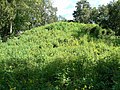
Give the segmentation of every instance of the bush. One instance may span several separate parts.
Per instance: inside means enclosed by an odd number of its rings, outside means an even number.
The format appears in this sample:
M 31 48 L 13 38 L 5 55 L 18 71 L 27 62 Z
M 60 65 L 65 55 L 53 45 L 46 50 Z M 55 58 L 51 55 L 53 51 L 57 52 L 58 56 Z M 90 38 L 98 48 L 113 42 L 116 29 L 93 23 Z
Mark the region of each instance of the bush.
M 56 23 L 51 24 L 41 27 L 35 28 L 29 31 L 26 31 L 21 35 L 12 39 L 10 39 L 6 42 L 2 43 L 0 43 L 0 90 L 35 90 L 72 90 L 119 90 L 120 88 L 120 58 L 119 54 L 120 52 L 120 48 L 118 44 L 116 46 L 115 42 L 114 42 L 109 39 L 115 36 L 111 36 L 110 38 L 102 39 L 95 36 L 93 34 L 97 32 L 96 29 L 92 29 L 97 27 L 98 31 L 103 30 L 105 30 L 96 25 L 90 24 L 83 24 L 62 22 L 58 22 Z M 91 30 L 95 31 L 92 34 L 91 31 Z M 113 39 L 116 40 L 116 37 Z M 89 31 L 90 33 L 87 32 Z

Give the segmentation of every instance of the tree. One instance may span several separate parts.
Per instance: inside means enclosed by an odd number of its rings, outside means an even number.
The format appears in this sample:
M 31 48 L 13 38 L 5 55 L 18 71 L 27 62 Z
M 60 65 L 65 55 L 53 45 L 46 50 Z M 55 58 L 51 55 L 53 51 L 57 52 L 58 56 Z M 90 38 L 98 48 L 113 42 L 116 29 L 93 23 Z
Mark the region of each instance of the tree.
M 50 24 L 48 23 L 56 22 L 58 20 L 56 12 L 57 12 L 57 8 L 52 6 L 52 4 L 50 0 L 43 0 L 42 5 L 41 11 L 42 11 L 41 15 L 42 21 L 41 20 L 41 25 Z
M 91 14 L 97 18 L 93 20 L 96 22 L 95 23 L 100 25 L 102 27 L 108 29 L 110 28 L 111 29 L 117 34 L 115 35 L 120 35 L 120 21 L 119 23 L 120 19 L 120 0 L 119 1 L 115 1 L 111 2 L 105 6 L 106 5 L 99 6 L 97 10 L 98 14 L 97 15 L 93 14 Z
M 57 9 L 53 7 L 52 6 L 52 2 L 51 4 L 50 0 L 1 0 L 0 3 L 0 14 L 1 12 L 0 21 L 0 29 L 2 38 L 12 33 L 13 34 L 15 34 L 20 31 L 30 29 L 37 26 L 44 25 L 47 23 L 51 23 L 58 20 L 57 19 L 56 13 Z
M 115 2 L 112 2 L 107 5 L 109 10 L 109 16 L 108 23 L 107 23 L 109 27 L 110 28 L 116 32 L 116 35 L 120 35 L 120 0 L 119 0 Z
M 76 9 L 73 14 L 73 16 L 75 20 L 76 21 L 82 23 L 91 23 L 90 15 L 91 13 L 91 8 L 89 2 L 85 1 L 87 0 L 82 0 L 78 2 L 77 1 Z
M 30 1 L 32 0 L 26 0 L 28 1 L 22 0 L 1 0 L 0 3 L 0 10 L 1 14 L 0 19 L 1 22 L 0 23 L 1 34 L 3 37 L 11 33 L 13 33 L 20 30 L 21 28 L 21 30 L 24 29 L 20 27 L 25 27 L 28 22 L 30 22 L 31 17 L 32 19 L 33 13 L 35 18 L 35 15 L 34 11 L 35 7 L 32 7 L 38 5 L 39 2 L 39 6 L 40 4 L 40 0 L 38 3 L 36 0 Z M 29 6 L 31 2 L 32 4 L 33 2 L 34 1 L 35 5 Z M 37 11 L 36 14 L 37 12 L 39 16 L 39 14 Z
M 59 22 L 60 21 L 67 21 L 66 18 L 60 15 L 58 17 Z
M 11 4 L 10 0 L 9 2 L 6 0 L 1 0 L 0 3 L 0 14 L 1 12 L 0 21 L 0 28 L 3 35 L 4 35 L 8 34 L 8 30 L 10 34 L 12 31 L 12 22 L 15 17 L 14 13 L 14 9 L 12 8 L 10 2 Z
M 114 31 L 115 31 L 116 35 L 120 35 L 120 0 L 111 2 L 109 4 L 100 6 L 97 8 L 93 7 L 95 8 L 91 8 L 89 4 L 86 0 L 82 0 L 78 2 L 76 8 L 76 9 L 73 14 L 74 19 L 76 22 L 85 23 L 94 23 L 99 24 L 102 28 L 111 29 Z
M 94 7 L 92 10 L 93 13 L 91 15 L 92 20 L 97 24 L 98 24 L 102 27 L 104 28 L 108 28 L 107 23 L 108 23 L 109 13 L 108 15 L 109 12 L 108 7 L 104 5 L 100 6 L 99 6 L 97 10 L 94 12 Z M 93 18 L 94 17 L 96 18 Z

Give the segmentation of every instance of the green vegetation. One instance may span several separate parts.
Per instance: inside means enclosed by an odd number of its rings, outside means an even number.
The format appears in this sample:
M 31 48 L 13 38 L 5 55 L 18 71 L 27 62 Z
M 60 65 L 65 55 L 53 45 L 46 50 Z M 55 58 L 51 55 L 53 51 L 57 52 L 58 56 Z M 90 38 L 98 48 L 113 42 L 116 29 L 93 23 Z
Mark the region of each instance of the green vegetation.
M 23 31 L 35 27 L 47 24 L 52 23 L 57 21 L 57 16 L 56 14 L 57 8 L 52 6 L 52 4 L 51 0 L 0 0 L 0 37 L 3 39 L 7 39 L 11 34 L 14 35 L 18 33 L 19 31 Z M 2 40 L 5 41 L 7 40 Z
M 52 0 L 0 0 L 0 45 L 0 90 L 120 90 L 120 21 L 120 0 L 115 1 L 111 2 L 106 5 L 99 6 L 98 8 L 92 7 L 90 5 L 86 0 L 81 0 L 76 3 L 76 9 L 73 13 L 74 20 L 67 20 L 61 16 L 57 17 L 57 8 L 53 7 Z M 58 21 L 68 21 L 66 22 L 56 22 Z M 24 33 L 20 34 L 21 30 Z M 72 23 L 74 22 L 80 22 L 78 23 Z
M 76 4 L 76 9 L 73 13 L 74 20 L 75 22 L 86 23 L 91 23 L 100 24 L 98 25 L 104 28 L 109 29 L 109 28 L 113 30 L 114 31 L 116 35 L 120 36 L 120 21 L 119 23 L 120 17 L 120 7 L 119 9 L 120 4 L 120 0 L 114 0 L 109 3 L 106 5 L 100 5 L 96 8 L 97 7 L 92 7 L 88 1 L 86 0 L 79 0 Z
M 23 34 L 8 40 L 7 42 L 1 42 L 0 45 L 0 90 L 119 90 L 120 88 L 120 41 L 119 37 L 114 36 L 114 32 L 110 30 L 103 29 L 95 24 L 83 24 L 75 23 L 59 22 L 55 23 L 25 31 Z

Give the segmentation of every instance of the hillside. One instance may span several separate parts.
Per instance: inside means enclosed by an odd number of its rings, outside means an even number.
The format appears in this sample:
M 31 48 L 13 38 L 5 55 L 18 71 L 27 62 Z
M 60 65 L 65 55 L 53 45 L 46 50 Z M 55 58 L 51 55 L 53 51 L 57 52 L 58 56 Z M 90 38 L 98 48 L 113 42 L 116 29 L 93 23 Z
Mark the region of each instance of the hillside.
M 11 39 L 4 43 L 0 43 L 0 90 L 119 90 L 120 88 L 120 39 L 114 36 L 114 32 L 110 30 L 103 29 L 95 24 L 83 24 L 63 22 L 58 22 L 56 23 L 50 24 L 42 27 L 34 28 L 31 30 L 26 31 L 20 35 Z

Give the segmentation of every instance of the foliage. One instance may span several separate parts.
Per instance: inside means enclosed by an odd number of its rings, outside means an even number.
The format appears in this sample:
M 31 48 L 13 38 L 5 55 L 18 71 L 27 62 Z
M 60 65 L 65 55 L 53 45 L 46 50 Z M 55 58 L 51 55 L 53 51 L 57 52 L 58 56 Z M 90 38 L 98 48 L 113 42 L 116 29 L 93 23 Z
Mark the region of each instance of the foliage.
M 89 2 L 86 1 L 88 0 L 81 0 L 77 2 L 76 5 L 76 9 L 73 13 L 74 20 L 77 22 L 84 23 L 93 23 L 98 24 L 103 28 L 108 29 L 112 29 L 115 33 L 116 35 L 120 35 L 120 21 L 119 23 L 120 17 L 120 10 L 119 8 L 120 4 L 120 0 L 111 2 L 106 5 L 102 5 L 97 8 L 95 7 L 91 7 L 89 3 Z
M 57 9 L 53 7 L 51 2 L 49 1 L 51 0 L 1 0 L 0 3 L 0 14 L 1 12 L 0 19 L 0 34 L 2 38 L 6 37 L 7 35 L 19 33 L 17 32 L 21 31 L 31 29 L 31 28 L 43 25 L 57 21 L 57 18 L 56 13 Z
M 80 0 L 82 1 L 78 1 L 76 4 L 76 11 L 74 11 L 73 16 L 75 19 L 75 21 L 82 23 L 89 23 L 92 21 L 90 20 L 91 8 L 89 2 L 88 2 L 85 0 Z
M 62 22 L 59 22 L 55 23 L 40 27 L 31 29 L 33 30 L 25 31 L 23 34 L 8 40 L 7 42 L 1 43 L 0 44 L 0 90 L 36 90 L 119 90 L 120 88 L 120 54 L 119 56 L 120 50 L 120 41 L 119 37 L 115 37 L 114 35 L 104 35 L 101 37 L 97 37 L 99 36 L 98 31 L 104 30 L 97 25 L 95 24 L 85 24 Z M 94 36 L 93 33 L 97 33 Z
M 109 23 L 107 23 L 109 27 L 109 28 L 113 29 L 116 33 L 116 35 L 120 35 L 120 21 L 119 23 L 120 17 L 120 8 L 119 10 L 120 6 L 120 0 L 119 0 L 115 2 L 112 2 L 107 5 L 109 10 L 109 20 L 108 18 Z

